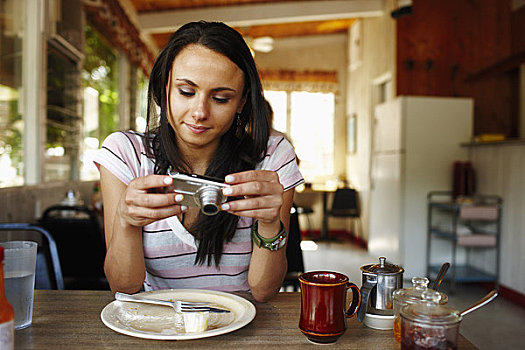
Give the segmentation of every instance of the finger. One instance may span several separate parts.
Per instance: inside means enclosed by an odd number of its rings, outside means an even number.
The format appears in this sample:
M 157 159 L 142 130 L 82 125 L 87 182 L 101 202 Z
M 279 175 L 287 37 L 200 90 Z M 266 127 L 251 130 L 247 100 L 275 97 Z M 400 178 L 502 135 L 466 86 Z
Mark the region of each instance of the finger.
M 174 180 L 170 177 L 165 175 L 148 175 L 146 176 L 138 177 L 131 181 L 130 184 L 131 187 L 137 189 L 146 190 L 154 188 L 160 188 L 168 186 L 172 184 Z
M 278 174 L 274 171 L 264 170 L 251 170 L 227 175 L 225 178 L 225 182 L 231 184 L 236 184 L 245 182 L 262 181 L 275 182 L 279 182 Z
M 248 210 L 269 209 L 274 209 L 278 211 L 281 206 L 283 202 L 282 196 L 275 195 L 273 196 L 264 196 L 248 197 L 248 198 L 230 201 L 222 204 L 221 209 L 229 211 L 244 211 Z
M 184 196 L 182 194 L 174 193 L 148 193 L 135 196 L 127 204 L 141 207 L 154 208 L 158 209 L 159 208 L 172 206 L 179 203 L 183 200 Z
M 186 207 L 177 205 L 164 208 L 155 209 L 149 208 L 134 207 L 129 210 L 127 214 L 130 221 L 135 225 L 143 226 L 151 223 L 155 221 L 174 216 L 186 211 Z
M 284 189 L 282 185 L 278 182 L 256 181 L 250 182 L 242 183 L 225 188 L 222 190 L 223 194 L 227 196 L 240 197 L 249 197 L 258 196 L 273 195 L 282 196 Z
M 158 220 L 177 215 L 181 214 L 181 213 L 186 211 L 184 206 L 177 205 L 167 207 L 159 208 L 152 209 L 154 208 L 144 208 L 144 210 L 143 214 L 144 214 L 146 218 Z

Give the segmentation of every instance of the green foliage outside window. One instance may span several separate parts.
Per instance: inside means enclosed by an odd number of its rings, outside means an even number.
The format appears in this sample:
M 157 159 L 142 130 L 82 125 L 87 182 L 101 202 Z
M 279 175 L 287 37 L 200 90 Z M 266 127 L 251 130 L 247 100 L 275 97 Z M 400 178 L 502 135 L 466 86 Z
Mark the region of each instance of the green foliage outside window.
M 22 53 L 22 39 L 6 29 L 7 27 L 4 22 L 0 27 L 0 187 L 4 187 L 22 185 L 23 181 L 24 165 L 23 160 L 23 142 L 22 135 L 24 127 L 23 112 L 20 107 L 20 96 L 19 96 L 22 74 L 21 75 Z M 0 14 L 5 8 L 0 4 Z
M 18 173 L 22 175 L 23 159 L 22 136 L 23 128 L 22 115 L 18 111 L 18 99 L 11 100 L 4 100 L 0 101 L 0 125 L 2 126 L 2 130 L 0 130 L 0 155 L 7 154 L 10 158 L 13 166 L 18 169 Z M 3 86 L 2 89 L 11 90 L 7 87 Z M 12 90 L 14 95 L 16 95 L 16 91 Z M 0 187 L 3 187 L 1 181 L 0 182 Z
M 85 26 L 85 59 L 83 64 L 82 79 L 84 88 L 90 87 L 98 91 L 99 95 L 99 128 L 87 136 L 94 137 L 102 141 L 108 135 L 119 128 L 118 103 L 119 105 L 118 82 L 118 63 L 117 56 L 106 42 L 103 37 L 90 26 Z

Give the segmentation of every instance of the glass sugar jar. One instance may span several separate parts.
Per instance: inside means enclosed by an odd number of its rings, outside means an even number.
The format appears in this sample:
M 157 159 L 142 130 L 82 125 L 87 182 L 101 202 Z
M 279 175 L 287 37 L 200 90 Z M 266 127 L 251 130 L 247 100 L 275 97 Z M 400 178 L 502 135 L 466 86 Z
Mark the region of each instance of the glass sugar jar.
M 422 301 L 422 293 L 428 289 L 429 280 L 425 277 L 412 277 L 412 286 L 394 291 L 393 296 L 393 304 L 394 320 L 393 333 L 396 340 L 400 343 L 400 332 L 401 328 L 400 315 L 400 311 L 403 306 L 416 303 Z M 446 304 L 448 301 L 448 297 L 445 293 L 440 293 L 441 295 L 440 304 Z
M 457 350 L 457 343 L 459 331 L 459 326 L 462 319 L 459 311 L 445 305 L 441 304 L 441 293 L 428 289 L 422 293 L 422 301 L 412 304 L 408 304 L 401 308 L 400 314 L 401 318 L 401 350 Z

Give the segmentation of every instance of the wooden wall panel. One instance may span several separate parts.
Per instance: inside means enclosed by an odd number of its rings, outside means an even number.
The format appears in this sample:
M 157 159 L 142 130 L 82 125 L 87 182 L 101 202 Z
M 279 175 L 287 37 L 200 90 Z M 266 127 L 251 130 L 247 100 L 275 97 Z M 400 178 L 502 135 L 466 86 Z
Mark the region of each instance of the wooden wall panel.
M 512 43 L 512 53 L 521 53 L 525 52 L 525 5 L 512 13 L 511 27 Z
M 515 126 L 518 117 L 513 111 L 513 89 L 515 84 L 512 76 L 503 72 L 471 79 L 477 73 L 506 59 L 512 54 L 510 0 L 482 0 L 458 1 L 454 0 L 414 0 L 413 5 L 413 13 L 397 20 L 397 93 L 401 95 L 472 96 L 475 100 L 474 135 L 482 133 L 503 133 L 508 137 L 515 137 L 518 131 Z

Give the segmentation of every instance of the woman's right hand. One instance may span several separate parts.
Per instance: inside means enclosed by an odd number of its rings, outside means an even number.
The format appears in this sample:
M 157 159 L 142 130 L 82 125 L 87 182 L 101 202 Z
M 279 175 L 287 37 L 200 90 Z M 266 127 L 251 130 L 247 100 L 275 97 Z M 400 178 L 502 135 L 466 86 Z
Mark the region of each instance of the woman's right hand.
M 171 177 L 163 175 L 149 175 L 133 179 L 129 184 L 120 199 L 118 206 L 118 213 L 123 220 L 130 226 L 141 227 L 158 220 L 180 214 L 186 210 L 186 206 L 177 205 L 183 198 L 182 194 L 172 193 L 162 193 L 162 189 L 172 184 L 173 180 Z
M 145 278 L 145 266 L 141 232 L 143 226 L 161 219 L 180 214 L 184 209 L 178 203 L 177 199 L 181 199 L 180 194 L 172 193 L 163 193 L 162 189 L 171 184 L 172 180 L 169 176 L 155 175 L 150 175 L 134 179 L 127 185 L 121 181 L 103 166 L 100 166 L 102 196 L 104 204 L 104 221 L 107 251 L 104 268 L 108 281 L 113 292 L 119 291 L 129 293 L 134 293 L 140 290 Z

